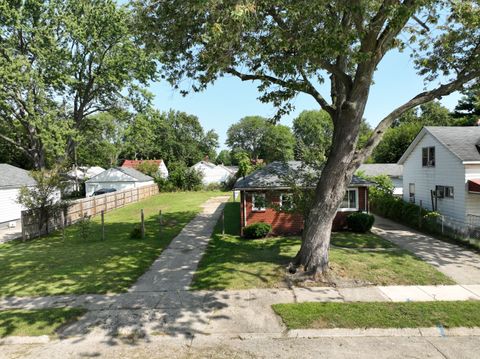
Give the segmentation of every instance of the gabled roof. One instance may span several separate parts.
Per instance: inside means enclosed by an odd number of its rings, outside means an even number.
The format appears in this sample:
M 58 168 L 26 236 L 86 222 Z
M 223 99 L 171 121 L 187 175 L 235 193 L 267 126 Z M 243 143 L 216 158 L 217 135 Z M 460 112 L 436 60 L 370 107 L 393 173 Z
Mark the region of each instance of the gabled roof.
M 217 165 L 211 162 L 202 160 L 196 163 L 192 166 L 190 167 L 195 168 L 196 168 L 200 166 L 205 166 L 209 168 L 213 168 L 217 167 Z
M 0 164 L 0 188 L 19 188 L 23 186 L 34 186 L 36 183 L 34 179 L 30 176 L 29 172 L 23 169 L 7 164 Z
M 407 149 L 398 162 L 398 164 L 403 164 L 410 154 L 420 141 L 426 134 L 430 134 L 442 144 L 447 149 L 451 152 L 463 162 L 476 162 L 480 163 L 480 127 L 478 126 L 461 127 L 435 126 L 427 126 L 422 128 L 422 129 Z
M 153 180 L 153 178 L 133 168 L 123 167 L 114 167 L 116 168 L 111 168 L 97 175 L 86 181 L 86 183 L 103 182 L 147 182 Z
M 126 168 L 137 168 L 140 164 L 145 163 L 152 163 L 158 165 L 156 166 L 160 166 L 163 161 L 162 159 L 154 160 L 156 159 L 152 160 L 124 160 L 124 161 L 121 166 L 121 167 Z
M 286 189 L 292 186 L 292 181 L 296 186 L 303 187 L 314 187 L 316 183 L 306 183 L 306 178 L 312 177 L 312 182 L 314 182 L 314 178 L 318 178 L 321 173 L 315 173 L 313 169 L 306 167 L 301 161 L 290 161 L 286 162 L 273 162 L 245 177 L 237 181 L 234 187 L 236 189 Z M 353 176 L 350 186 L 369 186 L 374 184 L 369 181 L 356 176 Z
M 403 176 L 403 166 L 395 163 L 376 163 L 372 164 L 363 164 L 359 167 L 358 171 L 362 172 L 367 176 L 374 177 L 380 175 L 386 175 L 392 177 L 398 178 Z

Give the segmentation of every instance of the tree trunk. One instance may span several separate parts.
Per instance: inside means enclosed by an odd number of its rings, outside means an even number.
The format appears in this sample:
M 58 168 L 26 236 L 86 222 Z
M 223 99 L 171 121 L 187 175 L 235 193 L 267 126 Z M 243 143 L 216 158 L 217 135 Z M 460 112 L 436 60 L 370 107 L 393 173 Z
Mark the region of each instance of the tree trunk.
M 329 250 L 332 224 L 347 188 L 357 167 L 351 164 L 354 156 L 358 139 L 360 125 L 364 107 L 347 104 L 334 115 L 334 131 L 331 151 L 316 187 L 314 202 L 306 219 L 301 248 L 295 258 L 295 266 L 302 266 L 305 272 L 313 275 L 315 280 L 327 274 L 329 266 Z

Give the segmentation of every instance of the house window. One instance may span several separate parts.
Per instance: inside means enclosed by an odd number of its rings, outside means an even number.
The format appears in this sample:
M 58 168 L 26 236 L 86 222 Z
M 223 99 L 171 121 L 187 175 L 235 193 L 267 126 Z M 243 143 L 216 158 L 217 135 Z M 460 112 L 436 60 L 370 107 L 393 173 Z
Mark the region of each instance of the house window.
M 252 202 L 253 206 L 252 210 L 255 211 L 265 211 L 266 209 L 266 197 L 264 193 L 256 193 L 252 194 Z
M 431 146 L 433 147 L 426 147 L 422 148 L 422 166 L 425 167 L 435 167 L 435 147 Z
M 452 186 L 441 186 L 437 185 L 436 188 L 436 197 L 439 198 L 454 198 L 454 187 Z
M 354 210 L 358 210 L 358 190 L 356 189 L 348 189 L 346 192 L 342 202 L 339 209 L 341 211 Z
M 445 189 L 445 197 L 450 198 L 454 198 L 454 187 L 452 186 L 446 186 Z
M 283 210 L 291 210 L 293 207 L 293 195 L 291 194 L 281 194 L 280 197 L 280 208 Z
M 409 200 L 411 203 L 415 203 L 415 184 L 413 183 L 409 183 Z

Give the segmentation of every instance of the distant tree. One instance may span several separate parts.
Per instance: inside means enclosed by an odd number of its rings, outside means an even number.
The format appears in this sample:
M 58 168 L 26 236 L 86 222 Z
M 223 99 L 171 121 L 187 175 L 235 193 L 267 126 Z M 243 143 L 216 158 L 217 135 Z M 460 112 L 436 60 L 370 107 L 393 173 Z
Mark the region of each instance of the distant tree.
M 380 163 L 396 163 L 400 158 L 419 132 L 423 126 L 447 126 L 455 124 L 448 110 L 438 102 L 432 102 L 421 106 L 419 108 L 408 111 L 394 122 L 393 127 L 387 130 L 382 140 L 373 152 L 372 157 L 373 162 Z
M 300 115 L 293 120 L 293 132 L 296 140 L 295 155 L 296 159 L 311 163 L 312 162 L 324 162 L 328 154 L 333 134 L 333 125 L 330 114 L 323 110 L 311 110 L 301 112 Z
M 159 168 L 157 164 L 153 162 L 150 162 L 146 161 L 141 163 L 135 168 L 139 171 L 145 174 L 154 178 L 158 176 L 158 172 Z
M 216 158 L 215 163 L 218 164 L 222 164 L 228 166 L 232 165 L 232 163 L 231 152 L 227 150 L 221 150 L 217 157 Z
M 81 166 L 99 166 L 108 168 L 116 165 L 122 149 L 125 128 L 128 114 L 121 112 L 113 112 L 111 113 L 102 113 L 90 116 L 85 119 L 82 132 L 82 136 L 78 137 L 77 148 L 77 164 Z
M 469 88 L 463 92 L 463 97 L 459 101 L 454 111 L 453 116 L 457 120 L 460 125 L 475 125 L 478 120 L 480 120 L 480 81 L 476 85 Z
M 265 132 L 261 142 L 261 156 L 266 162 L 281 161 L 286 161 L 293 160 L 294 158 L 295 139 L 291 130 L 288 126 L 280 125 L 271 125 L 267 127 L 267 131 Z
M 243 151 L 247 153 L 250 158 L 255 159 L 260 158 L 263 143 L 262 142 L 265 134 L 271 125 L 265 118 L 258 116 L 248 116 L 243 118 L 238 122 L 230 126 L 227 132 L 227 137 L 226 144 L 235 152 Z

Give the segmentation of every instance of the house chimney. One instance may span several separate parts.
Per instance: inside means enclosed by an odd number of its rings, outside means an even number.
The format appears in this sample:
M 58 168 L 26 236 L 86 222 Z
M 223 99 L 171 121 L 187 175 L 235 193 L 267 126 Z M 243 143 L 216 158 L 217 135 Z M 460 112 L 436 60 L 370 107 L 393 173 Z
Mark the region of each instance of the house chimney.
M 207 154 L 204 158 L 205 163 L 206 162 L 211 162 L 209 161 L 209 157 Z

